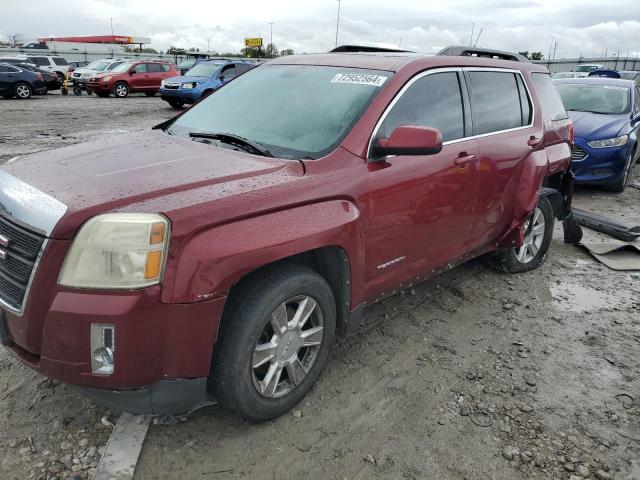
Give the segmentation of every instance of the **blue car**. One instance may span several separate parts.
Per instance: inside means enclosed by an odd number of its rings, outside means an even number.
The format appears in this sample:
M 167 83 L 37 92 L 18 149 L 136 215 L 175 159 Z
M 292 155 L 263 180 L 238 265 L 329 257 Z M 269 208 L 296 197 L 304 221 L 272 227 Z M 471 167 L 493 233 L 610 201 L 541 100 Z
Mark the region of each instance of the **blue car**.
M 575 142 L 573 153 L 573 168 L 577 183 L 602 185 L 612 192 L 622 193 L 627 185 L 631 170 L 640 155 L 638 144 L 638 136 L 640 129 L 640 85 L 631 80 L 596 77 L 553 80 L 568 112 L 574 124 Z
M 256 66 L 256 64 L 246 61 L 210 60 L 199 62 L 183 76 L 172 77 L 164 80 L 161 84 L 160 93 L 162 99 L 166 101 L 174 108 L 180 108 L 187 104 L 195 103 L 203 97 L 208 95 L 241 74 Z

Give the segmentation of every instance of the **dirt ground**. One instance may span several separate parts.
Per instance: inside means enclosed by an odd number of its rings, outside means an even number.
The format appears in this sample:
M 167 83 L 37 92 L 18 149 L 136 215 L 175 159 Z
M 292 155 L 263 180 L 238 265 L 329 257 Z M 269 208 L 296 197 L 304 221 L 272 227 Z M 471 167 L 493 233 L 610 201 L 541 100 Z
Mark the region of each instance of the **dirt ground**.
M 335 346 L 321 381 L 291 414 L 263 425 L 247 425 L 214 405 L 201 410 L 188 418 L 152 425 L 141 455 L 135 479 L 222 479 L 233 478 L 278 479 L 549 479 L 640 479 L 640 274 L 610 271 L 579 248 L 562 244 L 561 228 L 557 227 L 548 261 L 538 271 L 517 275 L 497 274 L 474 261 L 368 308 L 359 334 Z M 91 474 L 116 418 L 65 386 L 39 376 L 13 359 L 6 349 L 0 349 L 0 479 L 85 478 Z M 154 125 L 175 112 L 158 98 L 134 97 L 125 100 L 52 96 L 26 101 L 0 101 L 0 163 L 17 155 Z M 629 188 L 622 196 L 584 187 L 577 192 L 576 206 L 640 225 L 640 190 Z M 588 238 L 601 238 L 597 233 L 586 231 Z

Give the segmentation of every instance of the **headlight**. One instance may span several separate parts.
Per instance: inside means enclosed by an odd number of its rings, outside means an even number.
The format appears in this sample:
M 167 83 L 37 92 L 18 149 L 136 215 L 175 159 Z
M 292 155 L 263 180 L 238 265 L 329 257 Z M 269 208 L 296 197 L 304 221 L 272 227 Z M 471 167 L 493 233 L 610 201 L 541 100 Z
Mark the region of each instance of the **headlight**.
M 189 83 L 183 83 L 182 86 L 183 89 L 192 89 L 196 87 L 198 85 L 197 82 L 193 82 Z
M 162 80 L 160 86 L 162 88 L 164 88 L 165 84 L 165 80 Z
M 107 77 L 103 77 L 102 80 L 104 83 L 108 83 L 112 78 L 112 76 L 105 76 Z
M 160 283 L 163 274 L 169 240 L 169 222 L 165 217 L 156 214 L 115 213 L 96 216 L 84 224 L 77 235 L 65 259 L 58 282 L 60 285 L 81 288 L 112 289 L 133 289 L 146 287 Z
M 628 140 L 628 135 L 602 140 L 588 142 L 588 145 L 592 148 L 596 148 L 616 147 L 621 146 L 626 144 Z

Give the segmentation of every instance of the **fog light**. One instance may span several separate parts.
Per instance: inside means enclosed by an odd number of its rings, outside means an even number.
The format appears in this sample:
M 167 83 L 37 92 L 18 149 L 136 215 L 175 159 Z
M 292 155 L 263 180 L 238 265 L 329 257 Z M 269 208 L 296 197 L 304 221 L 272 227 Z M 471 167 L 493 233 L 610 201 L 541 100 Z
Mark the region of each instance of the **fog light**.
M 114 325 L 95 324 L 91 324 L 91 364 L 93 373 L 101 375 L 111 375 L 114 370 L 115 338 L 115 329 Z

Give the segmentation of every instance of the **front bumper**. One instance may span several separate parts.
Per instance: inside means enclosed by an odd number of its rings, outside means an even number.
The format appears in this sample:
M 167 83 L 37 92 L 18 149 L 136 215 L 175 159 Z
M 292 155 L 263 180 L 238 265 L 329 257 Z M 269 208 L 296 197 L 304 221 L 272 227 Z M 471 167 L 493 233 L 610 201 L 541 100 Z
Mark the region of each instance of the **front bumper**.
M 620 147 L 614 147 L 594 149 L 589 146 L 584 138 L 576 137 L 575 144 L 587 154 L 583 159 L 579 160 L 574 159 L 572 165 L 572 169 L 576 176 L 576 183 L 585 184 L 604 184 L 613 183 L 619 180 L 624 171 L 625 166 L 630 154 L 631 145 L 628 143 Z
M 202 92 L 198 89 L 161 89 L 160 92 L 161 98 L 166 101 L 175 100 L 179 100 L 185 103 L 191 104 L 197 102 L 200 98 L 202 96 Z
M 3 344 L 24 363 L 39 373 L 75 387 L 98 402 L 115 410 L 136 413 L 183 413 L 192 409 L 206 399 L 206 380 L 209 375 L 213 346 L 225 299 L 221 298 L 205 302 L 189 304 L 162 304 L 160 300 L 161 288 L 157 287 L 131 292 L 89 292 L 56 287 L 51 304 L 45 310 L 44 319 L 32 318 L 29 307 L 21 318 L 5 311 L 0 319 L 0 336 Z M 114 371 L 110 376 L 92 373 L 90 335 L 91 324 L 113 325 L 115 329 Z M 23 330 L 36 330 L 39 324 L 41 329 L 39 348 L 33 349 L 34 342 L 25 342 Z M 30 301 L 35 302 L 37 291 L 32 291 Z
M 84 86 L 90 89 L 95 92 L 111 92 L 112 90 L 112 86 L 110 82 L 108 83 L 92 81 L 88 81 Z

